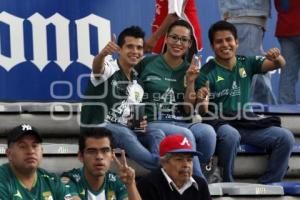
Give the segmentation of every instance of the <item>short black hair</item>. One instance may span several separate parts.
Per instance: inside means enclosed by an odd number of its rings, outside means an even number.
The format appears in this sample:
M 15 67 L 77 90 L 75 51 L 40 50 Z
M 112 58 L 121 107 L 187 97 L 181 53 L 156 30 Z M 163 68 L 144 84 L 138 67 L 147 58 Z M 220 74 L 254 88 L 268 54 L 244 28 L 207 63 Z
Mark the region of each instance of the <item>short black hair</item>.
M 138 26 L 131 26 L 126 28 L 119 34 L 117 43 L 121 48 L 122 46 L 125 42 L 125 37 L 130 36 L 135 38 L 139 38 L 143 39 L 144 42 L 145 32 Z
M 78 139 L 79 150 L 82 154 L 83 152 L 86 144 L 85 143 L 88 137 L 89 138 L 97 138 L 95 139 L 104 138 L 108 138 L 110 142 L 110 147 L 113 149 L 115 145 L 115 143 L 114 139 L 112 135 L 112 133 L 109 129 L 102 127 L 92 127 L 90 128 L 85 128 L 85 131 L 80 133 L 79 140 Z
M 236 40 L 238 39 L 236 27 L 233 24 L 223 20 L 221 20 L 211 25 L 210 29 L 209 27 L 208 35 L 210 43 L 211 44 L 213 44 L 214 36 L 214 34 L 218 31 L 230 31 Z
M 167 34 L 169 34 L 175 26 L 182 26 L 187 28 L 190 32 L 190 37 L 193 38 L 193 29 L 191 25 L 186 21 L 181 19 L 175 21 L 168 27 Z

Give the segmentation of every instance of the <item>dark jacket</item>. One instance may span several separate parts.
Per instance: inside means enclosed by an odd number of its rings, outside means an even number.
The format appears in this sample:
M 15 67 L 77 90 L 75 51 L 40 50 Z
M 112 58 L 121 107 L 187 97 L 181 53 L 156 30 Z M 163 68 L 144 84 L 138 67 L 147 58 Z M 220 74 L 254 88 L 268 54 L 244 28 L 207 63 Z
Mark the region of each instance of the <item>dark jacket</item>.
M 211 200 L 210 194 L 208 188 L 206 181 L 202 178 L 195 176 L 193 176 L 198 185 L 198 189 L 197 189 L 193 186 L 189 187 L 182 195 L 174 188 L 172 191 L 166 179 L 161 170 L 162 169 L 159 169 L 152 172 L 139 180 L 137 185 L 138 187 L 139 192 L 143 200 Z

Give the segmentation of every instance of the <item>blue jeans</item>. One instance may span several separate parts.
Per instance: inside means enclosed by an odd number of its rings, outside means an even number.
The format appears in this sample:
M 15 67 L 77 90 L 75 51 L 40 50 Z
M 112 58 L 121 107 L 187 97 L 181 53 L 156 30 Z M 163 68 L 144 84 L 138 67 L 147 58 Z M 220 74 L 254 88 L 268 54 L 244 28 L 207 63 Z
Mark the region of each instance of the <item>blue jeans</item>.
M 210 125 L 199 123 L 186 123 L 170 121 L 166 122 L 167 121 L 156 121 L 148 123 L 148 127 L 160 129 L 167 135 L 174 134 L 181 134 L 185 135 L 192 144 L 193 148 L 200 152 L 204 155 L 198 158 L 194 156 L 193 164 L 193 168 L 194 174 L 203 177 L 205 176 L 202 173 L 199 160 L 201 161 L 205 161 L 212 157 L 214 153 L 215 149 L 216 141 L 216 134 L 214 130 Z
M 268 128 L 255 130 L 237 129 L 229 125 L 223 125 L 218 128 L 217 135 L 218 139 L 217 150 L 217 154 L 219 161 L 218 165 L 223 169 L 223 181 L 228 182 L 233 182 L 233 176 L 234 162 L 238 148 L 240 143 L 245 144 L 249 144 L 261 148 L 265 149 L 269 152 L 270 156 L 268 160 L 268 164 L 264 174 L 260 177 L 259 182 L 262 183 L 266 183 L 277 182 L 282 180 L 286 172 L 288 167 L 288 163 L 292 150 L 294 142 L 295 141 L 292 132 L 286 129 L 278 127 L 273 126 Z
M 239 40 L 239 46 L 237 50 L 237 54 L 247 56 L 251 56 L 264 55 L 264 51 L 262 45 L 264 35 L 264 31 L 262 27 L 254 24 L 243 24 L 235 23 L 234 26 L 236 27 Z M 267 73 L 263 75 L 259 74 L 254 75 L 252 80 L 251 91 L 250 98 L 251 96 L 251 102 L 255 102 L 265 104 L 278 104 L 272 90 L 271 79 L 271 73 Z
M 279 103 L 284 104 L 297 104 L 296 93 L 296 86 L 299 79 L 300 65 L 300 36 L 296 36 L 294 37 L 286 37 L 278 38 L 281 48 L 281 52 L 282 54 L 286 60 L 286 64 L 281 70 L 280 80 L 279 85 Z
M 159 166 L 159 153 L 158 153 L 160 141 L 166 136 L 161 130 L 152 128 L 147 128 L 145 133 L 136 133 L 124 125 L 112 123 L 108 123 L 104 126 L 111 131 L 115 140 L 117 147 L 125 150 L 126 154 L 132 159 L 145 168 L 151 170 L 157 169 Z

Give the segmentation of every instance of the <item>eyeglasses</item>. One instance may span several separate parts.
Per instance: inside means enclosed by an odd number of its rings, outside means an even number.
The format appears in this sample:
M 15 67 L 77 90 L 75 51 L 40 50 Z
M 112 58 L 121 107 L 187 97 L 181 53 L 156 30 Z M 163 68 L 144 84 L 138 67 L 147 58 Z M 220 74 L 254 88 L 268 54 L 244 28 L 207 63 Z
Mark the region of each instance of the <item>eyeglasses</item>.
M 173 43 L 177 43 L 179 40 L 181 44 L 188 44 L 191 40 L 188 38 L 184 37 L 180 37 L 176 35 L 168 35 L 168 38 L 170 38 L 170 41 Z
M 84 154 L 85 153 L 88 155 L 93 156 L 97 156 L 100 152 L 100 154 L 105 155 L 111 152 L 113 150 L 109 147 L 106 147 L 97 149 L 91 148 L 89 148 L 84 150 Z

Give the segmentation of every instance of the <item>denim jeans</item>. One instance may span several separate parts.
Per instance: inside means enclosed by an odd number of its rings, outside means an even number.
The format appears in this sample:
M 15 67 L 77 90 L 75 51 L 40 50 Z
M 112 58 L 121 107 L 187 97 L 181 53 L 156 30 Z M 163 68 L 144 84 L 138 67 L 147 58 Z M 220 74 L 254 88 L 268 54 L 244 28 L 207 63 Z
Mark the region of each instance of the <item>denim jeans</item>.
M 292 151 L 294 140 L 293 133 L 286 129 L 278 127 L 271 127 L 263 129 L 252 130 L 240 129 L 238 130 L 233 127 L 229 125 L 223 125 L 219 127 L 217 133 L 217 137 L 218 141 L 217 148 L 217 155 L 219 159 L 219 165 L 223 170 L 224 178 L 223 176 L 223 181 L 228 182 L 233 182 L 233 176 L 234 162 L 238 148 L 240 143 L 245 144 L 249 144 L 261 148 L 265 149 L 269 152 L 270 156 L 269 156 L 267 168 L 264 173 L 259 180 L 260 183 L 266 183 L 277 182 L 282 180 L 286 172 L 288 167 L 288 162 Z
M 205 176 L 202 173 L 199 160 L 202 161 L 206 161 L 213 156 L 215 150 L 216 140 L 216 134 L 214 130 L 210 125 L 199 123 L 186 123 L 170 121 L 155 121 L 148 123 L 148 127 L 160 129 L 167 135 L 176 134 L 181 134 L 185 135 L 192 144 L 193 148 L 200 152 L 204 155 L 198 158 L 194 156 L 193 164 L 193 168 L 194 174 L 203 177 Z
M 264 51 L 262 45 L 264 35 L 264 31 L 262 27 L 254 24 L 241 24 L 235 23 L 234 26 L 236 27 L 239 40 L 239 46 L 237 50 L 237 54 L 247 56 L 251 56 L 264 55 Z M 250 98 L 251 102 L 255 102 L 265 104 L 277 104 L 275 96 L 272 90 L 271 80 L 271 76 L 270 72 L 265 74 L 258 74 L 254 75 L 252 81 Z
M 159 153 L 158 153 L 160 141 L 166 136 L 161 130 L 152 128 L 147 128 L 145 133 L 136 133 L 124 125 L 112 123 L 108 123 L 104 126 L 112 132 L 117 147 L 125 150 L 126 154 L 132 159 L 145 168 L 151 170 L 157 169 L 159 166 Z
M 281 52 L 284 57 L 286 60 L 286 64 L 281 70 L 280 80 L 279 85 L 279 103 L 284 104 L 297 104 L 296 93 L 296 86 L 299 79 L 300 65 L 300 36 L 295 36 L 293 37 L 286 37 L 278 38 L 281 48 Z

